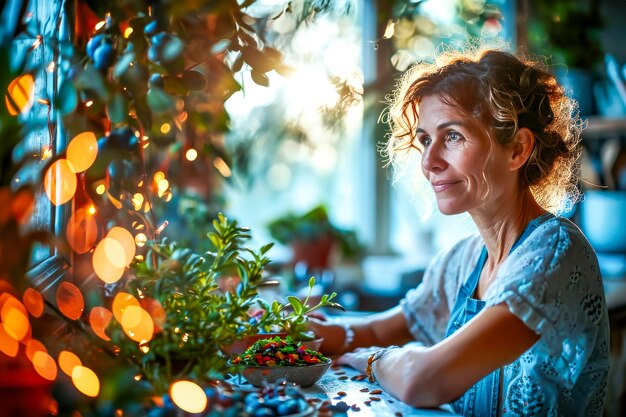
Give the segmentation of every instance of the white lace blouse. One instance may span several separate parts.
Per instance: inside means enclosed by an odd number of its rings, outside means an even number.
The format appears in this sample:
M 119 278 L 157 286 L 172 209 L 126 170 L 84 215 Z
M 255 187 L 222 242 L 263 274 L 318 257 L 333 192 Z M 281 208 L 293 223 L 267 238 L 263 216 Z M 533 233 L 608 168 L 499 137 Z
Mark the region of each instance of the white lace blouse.
M 543 415 L 588 416 L 601 415 L 605 396 L 609 364 L 609 335 L 608 318 L 603 288 L 595 253 L 579 229 L 566 218 L 553 217 L 537 227 L 509 256 L 501 266 L 496 279 L 485 293 L 486 308 L 505 302 L 511 311 L 540 336 L 538 342 L 514 362 L 504 367 L 502 415 Z M 451 249 L 436 256 L 426 270 L 423 281 L 418 287 L 408 292 L 401 303 L 410 330 L 415 339 L 427 345 L 433 345 L 444 338 L 448 321 L 460 287 L 474 268 L 484 244 L 478 234 L 462 240 Z

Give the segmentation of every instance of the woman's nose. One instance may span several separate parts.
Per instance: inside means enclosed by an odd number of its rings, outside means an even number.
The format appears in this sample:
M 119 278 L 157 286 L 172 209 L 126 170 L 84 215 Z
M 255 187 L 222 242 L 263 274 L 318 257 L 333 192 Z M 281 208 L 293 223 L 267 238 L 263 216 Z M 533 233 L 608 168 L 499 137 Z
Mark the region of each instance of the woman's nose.
M 445 160 L 442 156 L 440 147 L 436 143 L 432 143 L 424 152 L 422 158 L 422 168 L 426 171 L 432 172 L 436 172 L 441 170 L 445 168 L 446 164 Z

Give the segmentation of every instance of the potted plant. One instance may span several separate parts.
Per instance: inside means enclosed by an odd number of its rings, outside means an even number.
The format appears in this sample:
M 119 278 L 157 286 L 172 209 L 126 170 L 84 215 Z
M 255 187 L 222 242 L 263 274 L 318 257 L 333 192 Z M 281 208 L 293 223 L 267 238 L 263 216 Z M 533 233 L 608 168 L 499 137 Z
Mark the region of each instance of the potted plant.
M 151 340 L 138 342 L 131 339 L 133 335 L 118 321 L 113 323 L 111 332 L 113 341 L 123 355 L 133 360 L 139 367 L 143 378 L 150 382 L 158 393 L 165 392 L 173 380 L 183 377 L 200 382 L 223 380 L 232 369 L 227 356 L 222 353 L 222 347 L 249 335 L 258 333 L 260 323 L 250 319 L 248 312 L 258 298 L 258 286 L 262 279 L 262 270 L 269 260 L 265 255 L 273 244 L 268 244 L 255 251 L 243 245 L 250 237 L 247 229 L 241 227 L 220 214 L 213 224 L 214 230 L 207 235 L 216 250 L 202 256 L 173 242 L 162 241 L 153 243 L 144 260 L 132 265 L 135 277 L 128 282 L 127 287 L 130 295 L 139 297 L 141 306 L 150 314 L 154 322 L 154 335 Z M 240 282 L 232 292 L 221 292 L 217 281 L 222 273 L 232 274 L 237 273 Z
M 267 227 L 272 237 L 281 244 L 290 245 L 293 251 L 293 263 L 304 261 L 309 269 L 328 269 L 330 256 L 334 247 L 338 246 L 341 255 L 347 258 L 359 257 L 362 253 L 363 249 L 354 231 L 340 228 L 331 223 L 325 206 L 320 205 L 301 215 L 289 213 L 270 222 Z
M 322 295 L 316 304 L 310 305 L 312 291 L 315 285 L 315 277 L 310 277 L 308 285 L 308 293 L 304 300 L 292 295 L 287 297 L 288 303 L 284 304 L 277 301 L 274 301 L 270 304 L 260 300 L 259 304 L 263 307 L 264 313 L 260 318 L 260 322 L 267 326 L 278 328 L 294 341 L 301 342 L 308 348 L 314 350 L 319 350 L 323 339 L 317 337 L 308 327 L 309 314 L 317 310 L 326 307 L 337 308 L 343 310 L 345 309 L 340 305 L 332 300 L 337 296 L 336 292 Z
M 548 2 L 537 0 L 529 0 L 528 45 L 532 51 L 552 56 L 552 63 L 557 65 L 555 71 L 560 81 L 569 93 L 578 101 L 581 114 L 591 114 L 593 107 L 593 72 L 603 59 L 603 49 L 600 37 L 600 32 L 603 26 L 598 3 L 590 0 L 564 0 L 556 2 Z

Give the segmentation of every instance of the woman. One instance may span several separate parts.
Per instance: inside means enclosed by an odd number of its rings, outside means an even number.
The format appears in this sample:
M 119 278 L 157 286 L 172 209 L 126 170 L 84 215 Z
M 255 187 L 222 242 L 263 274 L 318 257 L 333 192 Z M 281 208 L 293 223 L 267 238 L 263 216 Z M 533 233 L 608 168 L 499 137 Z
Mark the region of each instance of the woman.
M 452 249 L 438 255 L 430 264 L 421 283 L 393 309 L 344 326 L 315 321 L 310 326 L 328 342 L 321 348 L 328 354 L 351 352 L 339 357 L 339 362 L 364 371 L 390 394 L 411 405 L 424 408 L 450 402 L 456 412 L 465 415 L 540 415 L 589 416 L 602 414 L 608 371 L 608 320 L 603 289 L 595 253 L 576 225 L 551 213 L 567 195 L 576 195 L 575 173 L 580 124 L 574 105 L 565 95 L 553 76 L 535 63 L 524 61 L 506 52 L 490 51 L 442 56 L 433 64 L 420 64 L 404 75 L 390 106 L 391 136 L 386 150 L 392 164 L 397 165 L 415 149 L 421 153 L 421 170 L 432 186 L 439 210 L 445 214 L 469 213 L 479 233 L 457 243 Z M 384 349 L 359 347 L 401 345 L 414 340 L 422 343 Z

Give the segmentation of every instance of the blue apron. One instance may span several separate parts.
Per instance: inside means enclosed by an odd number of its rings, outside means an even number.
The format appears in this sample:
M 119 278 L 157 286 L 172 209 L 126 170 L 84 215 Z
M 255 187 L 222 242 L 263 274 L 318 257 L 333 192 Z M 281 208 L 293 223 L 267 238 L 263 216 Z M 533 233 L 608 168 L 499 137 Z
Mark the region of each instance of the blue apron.
M 502 369 L 498 369 L 479 381 L 457 400 L 452 403 L 454 411 L 464 416 L 489 417 L 498 416 L 499 403 L 501 394 L 501 377 Z M 485 301 L 473 298 L 483 268 L 487 259 L 486 247 L 484 247 L 474 269 L 466 281 L 461 287 L 451 314 L 446 333 L 446 338 L 450 336 L 480 312 L 486 305 Z M 526 237 L 540 224 L 552 216 L 551 214 L 545 214 L 535 219 L 531 220 L 522 234 L 516 241 L 511 249 L 511 252 L 521 244 Z

